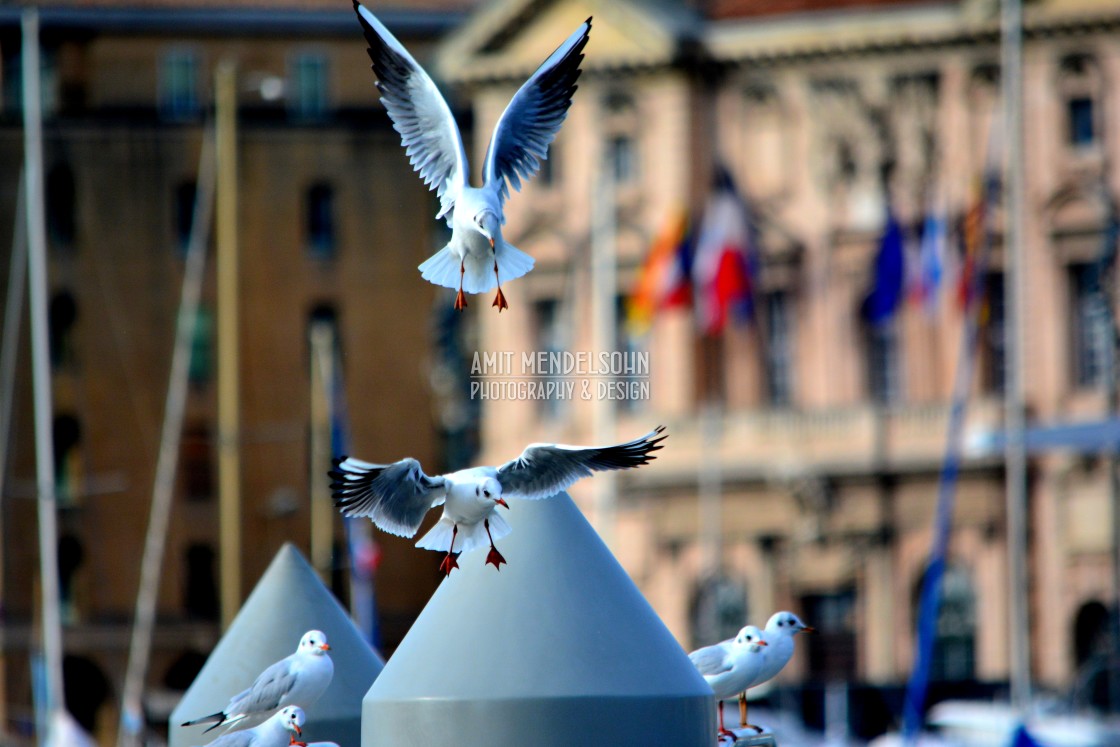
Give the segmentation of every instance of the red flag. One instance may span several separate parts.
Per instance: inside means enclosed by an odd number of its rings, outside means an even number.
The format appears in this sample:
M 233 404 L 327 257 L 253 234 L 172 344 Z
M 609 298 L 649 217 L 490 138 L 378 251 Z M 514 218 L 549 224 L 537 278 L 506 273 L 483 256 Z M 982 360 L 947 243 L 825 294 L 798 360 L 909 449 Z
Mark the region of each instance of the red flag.
M 745 317 L 750 316 L 753 286 L 752 269 L 750 259 L 750 232 L 746 206 L 736 190 L 728 173 L 722 168 L 717 177 L 716 189 L 709 199 L 698 234 L 692 276 L 696 299 L 697 322 L 702 332 L 709 335 L 717 335 L 722 331 L 733 312 Z

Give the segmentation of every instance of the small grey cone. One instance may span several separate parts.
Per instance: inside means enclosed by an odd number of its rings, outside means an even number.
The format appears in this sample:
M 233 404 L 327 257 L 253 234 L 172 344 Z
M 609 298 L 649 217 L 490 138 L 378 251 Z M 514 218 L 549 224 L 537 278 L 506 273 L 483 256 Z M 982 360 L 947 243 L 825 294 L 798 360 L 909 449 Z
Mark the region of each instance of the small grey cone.
M 320 580 L 306 560 L 291 543 L 284 544 L 172 714 L 169 727 L 169 746 L 178 747 L 207 744 L 226 732 L 222 726 L 204 735 L 207 725 L 182 727 L 181 723 L 222 710 L 232 696 L 247 688 L 264 668 L 294 652 L 304 632 L 316 628 L 326 634 L 334 667 L 332 682 L 316 704 L 308 709 L 303 739 L 326 740 L 355 746 L 360 738 L 361 698 L 385 665 L 379 655 L 368 644 L 339 603 Z
M 542 501 L 513 501 L 508 519 L 514 531 L 497 544 L 509 563 L 498 572 L 485 564 L 486 548 L 459 557 L 459 569 L 441 584 L 363 701 L 362 747 L 441 745 L 500 747 L 526 744 L 587 747 L 626 744 L 712 745 L 716 729 L 713 694 L 679 645 L 569 497 L 564 493 Z

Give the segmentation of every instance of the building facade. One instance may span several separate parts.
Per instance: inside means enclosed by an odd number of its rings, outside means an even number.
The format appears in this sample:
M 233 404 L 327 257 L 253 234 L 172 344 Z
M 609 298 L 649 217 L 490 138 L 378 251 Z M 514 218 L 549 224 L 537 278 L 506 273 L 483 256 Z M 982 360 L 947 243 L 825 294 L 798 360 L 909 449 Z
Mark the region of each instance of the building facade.
M 240 427 L 242 544 L 240 597 L 247 594 L 284 541 L 310 552 L 310 495 L 325 492 L 328 479 L 311 471 L 311 332 L 329 328 L 341 356 L 349 413 L 350 449 L 373 458 L 414 456 L 435 467 L 442 463 L 440 413 L 423 368 L 432 353 L 433 290 L 414 270 L 436 243 L 435 202 L 411 170 L 378 100 L 359 24 L 348 4 L 298 1 L 268 8 L 253 2 L 106 2 L 40 3 L 55 459 L 59 493 L 59 548 L 69 709 L 107 744 L 114 736 L 156 465 L 187 239 L 190 234 L 204 127 L 211 121 L 215 67 L 224 60 L 236 64 L 238 86 Z M 216 281 L 211 253 L 195 333 L 178 475 L 161 581 L 146 706 L 153 724 L 165 719 L 219 636 Z M 24 311 L 8 460 L 0 513 L 0 743 L 24 744 L 33 723 L 29 653 L 37 637 L 38 563 L 28 322 Z M 383 652 L 391 652 L 436 586 L 438 562 L 399 539 L 378 534 L 382 558 L 376 586 Z M 3 102 L 0 117 L 0 233 L 11 246 L 22 160 L 20 6 L 0 8 Z M 468 2 L 401 3 L 381 10 L 386 21 L 423 59 L 435 41 L 461 19 Z M 346 603 L 346 562 L 341 518 L 334 518 L 336 552 L 319 570 Z M 5 299 L 13 286 L 6 258 L 0 276 Z
M 955 289 L 965 260 L 960 248 L 986 163 L 999 162 L 1000 71 L 997 5 L 983 2 L 624 2 L 503 0 L 478 11 L 440 47 L 440 73 L 473 102 L 476 163 L 507 100 L 546 54 L 587 16 L 595 17 L 578 92 L 545 171 L 509 201 L 504 236 L 538 260 L 533 273 L 507 286 L 510 314 L 478 313 L 478 348 L 485 352 L 628 350 L 649 355 L 648 396 L 619 402 L 498 399 L 483 402 L 483 461 L 499 464 L 536 440 L 590 443 L 630 439 L 664 422 L 670 438 L 652 466 L 612 480 L 586 480 L 571 491 L 683 646 L 691 648 L 734 633 L 745 619 L 761 626 L 773 610 L 792 608 L 823 633 L 802 647 L 780 683 L 843 681 L 882 688 L 901 687 L 912 668 L 918 592 L 927 564 L 965 314 Z M 1113 4 L 1059 0 L 1027 6 L 1024 60 L 1027 317 L 1024 321 L 1027 401 L 1031 425 L 1100 419 L 1108 415 L 1103 322 L 1096 314 L 1093 268 L 1115 218 L 1120 14 Z M 1040 688 L 1068 692 L 1106 646 L 1105 619 L 1117 603 L 1106 458 L 1056 450 L 1031 456 L 1029 474 L 1031 673 Z M 938 682 L 992 689 L 1007 681 L 1009 611 L 1003 453 L 969 447 L 961 465 L 933 676 Z M 711 337 L 699 333 L 688 308 L 663 308 L 640 336 L 600 307 L 623 309 L 651 243 L 680 209 L 700 221 L 717 165 L 729 170 L 749 210 L 756 256 L 752 318 Z M 930 303 L 903 303 L 885 324 L 868 324 L 860 310 L 875 280 L 875 261 L 889 210 L 913 252 L 930 213 L 945 215 L 949 248 L 940 286 Z M 1007 362 L 1003 339 L 1003 215 L 998 202 L 989 210 L 993 244 L 965 429 L 967 445 L 1001 428 Z M 615 299 L 593 297 L 597 241 L 616 257 Z

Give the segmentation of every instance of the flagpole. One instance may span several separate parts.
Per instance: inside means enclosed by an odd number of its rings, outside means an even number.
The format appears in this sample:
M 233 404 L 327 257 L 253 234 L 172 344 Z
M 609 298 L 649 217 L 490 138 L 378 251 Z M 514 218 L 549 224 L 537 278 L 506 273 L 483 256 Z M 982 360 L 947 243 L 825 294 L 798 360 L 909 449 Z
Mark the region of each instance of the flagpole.
M 25 194 L 28 246 L 28 279 L 30 296 L 31 339 L 37 480 L 43 647 L 45 660 L 47 699 L 45 710 L 49 724 L 53 723 L 55 713 L 64 706 L 64 699 L 58 565 L 55 466 L 52 435 L 52 404 L 49 349 L 45 212 L 44 208 L 39 27 L 39 16 L 36 7 L 24 9 L 22 16 L 22 71 L 25 160 Z M 41 731 L 38 736 L 40 744 L 47 740 L 48 734 Z
M 608 144 L 604 149 L 593 192 L 596 196 L 591 237 L 592 330 L 594 349 L 601 353 L 612 353 L 617 350 L 617 335 L 616 200 L 616 187 L 613 172 L 613 155 Z M 615 539 L 617 499 L 615 474 L 608 472 L 599 475 L 593 483 L 595 514 L 597 529 L 606 544 L 612 547 Z M 612 398 L 596 396 L 593 400 L 592 429 L 596 444 L 611 444 L 616 437 L 616 409 Z
M 311 351 L 310 360 L 310 473 L 309 477 L 311 541 L 311 563 L 324 582 L 330 584 L 333 541 L 333 510 L 327 474 L 331 467 L 331 453 L 330 382 L 334 380 L 333 361 L 334 340 L 331 327 L 325 322 L 314 322 L 310 327 L 309 339 Z
M 1005 146 L 1005 255 L 1007 259 L 1008 297 L 1005 312 L 1005 346 L 1008 366 L 1005 392 L 1006 460 L 1006 490 L 1009 609 L 1009 676 L 1012 706 L 1021 715 L 1025 714 L 1031 695 L 1027 533 L 1028 495 L 1026 453 L 1024 440 L 1025 418 L 1025 344 L 1022 325 L 1026 312 L 1026 271 L 1023 241 L 1023 188 L 1022 13 L 1021 0 L 1002 0 L 1001 33 L 1002 40 L 1001 57 L 1003 110 L 1002 127 Z

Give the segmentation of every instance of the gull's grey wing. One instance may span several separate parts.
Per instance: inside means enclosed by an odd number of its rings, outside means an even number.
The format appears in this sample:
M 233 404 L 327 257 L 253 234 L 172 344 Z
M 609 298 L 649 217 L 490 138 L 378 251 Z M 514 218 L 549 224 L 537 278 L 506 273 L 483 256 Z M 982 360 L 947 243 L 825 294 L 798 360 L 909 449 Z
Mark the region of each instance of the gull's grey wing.
M 546 498 L 569 487 L 581 478 L 598 471 L 629 469 L 643 465 L 655 458 L 651 453 L 662 448 L 664 425 L 657 428 L 639 439 L 609 447 L 581 447 L 551 444 L 534 444 L 527 447 L 519 457 L 498 468 L 496 477 L 502 486 L 504 496 L 532 499 Z
M 392 534 L 404 537 L 413 537 L 429 509 L 442 503 L 447 492 L 444 477 L 430 477 L 425 475 L 418 460 L 409 458 L 387 465 L 378 465 L 347 457 L 334 459 L 334 469 L 329 474 L 333 481 L 331 485 L 335 505 L 345 516 L 365 516 L 371 518 L 378 527 Z
M 207 747 L 256 747 L 258 742 L 256 733 L 250 730 L 226 733 L 208 744 Z
M 456 200 L 468 178 L 467 161 L 461 135 L 449 107 L 432 80 L 404 47 L 370 11 L 354 0 L 354 6 L 369 46 L 368 51 L 382 96 L 381 100 L 400 135 L 411 164 L 429 187 L 437 191 L 441 207 L 438 217 L 450 216 Z
M 291 656 L 272 664 L 259 675 L 250 687 L 231 700 L 226 712 L 232 717 L 266 712 L 270 715 L 279 708 L 281 698 L 292 689 L 297 676 L 291 670 Z
M 716 675 L 728 671 L 732 668 L 723 645 L 712 645 L 697 650 L 689 654 L 690 660 L 701 675 Z
M 503 201 L 509 196 L 508 184 L 519 192 L 522 180 L 529 180 L 537 171 L 568 112 L 580 72 L 580 67 L 591 26 L 591 17 L 556 49 L 516 93 L 497 122 L 489 145 L 483 173 L 484 183 L 492 186 L 497 183 L 499 199 Z

